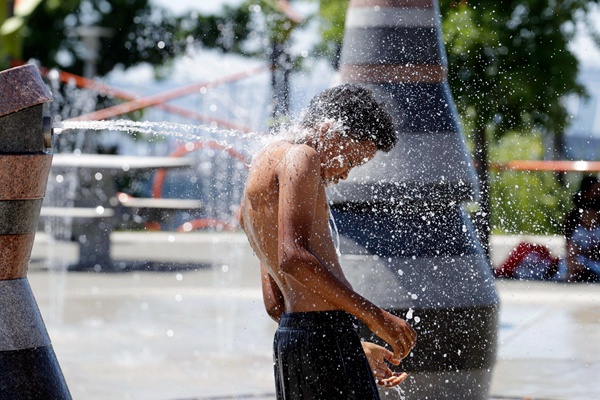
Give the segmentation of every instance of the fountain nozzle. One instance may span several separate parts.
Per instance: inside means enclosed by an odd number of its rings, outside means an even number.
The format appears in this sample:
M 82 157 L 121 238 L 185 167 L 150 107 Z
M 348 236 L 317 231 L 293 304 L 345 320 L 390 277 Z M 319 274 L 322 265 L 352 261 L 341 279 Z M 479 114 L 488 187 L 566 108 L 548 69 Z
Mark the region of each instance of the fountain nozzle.
M 43 132 L 44 146 L 47 150 L 48 149 L 52 148 L 53 144 L 53 141 L 55 130 L 52 126 L 52 118 L 47 116 L 46 116 L 42 118 Z M 56 134 L 60 133 L 60 129 Z

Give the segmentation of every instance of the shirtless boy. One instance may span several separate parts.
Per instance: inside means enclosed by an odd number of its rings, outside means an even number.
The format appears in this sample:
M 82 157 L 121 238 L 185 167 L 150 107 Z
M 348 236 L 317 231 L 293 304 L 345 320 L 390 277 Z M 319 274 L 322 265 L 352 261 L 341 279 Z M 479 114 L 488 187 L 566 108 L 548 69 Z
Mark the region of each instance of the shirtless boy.
M 396 386 L 406 378 L 406 374 L 392 373 L 385 361 L 398 365 L 416 343 L 416 334 L 407 322 L 381 309 L 354 291 L 342 272 L 329 228 L 329 210 L 325 187 L 347 177 L 351 169 L 372 160 L 378 150 L 389 151 L 397 141 L 391 117 L 377 102 L 369 91 L 356 85 L 343 85 L 326 91 L 313 98 L 294 138 L 270 143 L 253 159 L 241 206 L 241 224 L 254 251 L 260 260 L 264 303 L 268 314 L 279 324 L 274 341 L 274 361 L 277 398 L 291 400 L 379 399 L 375 379 L 383 386 Z M 364 322 L 368 328 L 391 346 L 392 351 L 368 342 L 361 342 L 355 327 L 356 318 Z

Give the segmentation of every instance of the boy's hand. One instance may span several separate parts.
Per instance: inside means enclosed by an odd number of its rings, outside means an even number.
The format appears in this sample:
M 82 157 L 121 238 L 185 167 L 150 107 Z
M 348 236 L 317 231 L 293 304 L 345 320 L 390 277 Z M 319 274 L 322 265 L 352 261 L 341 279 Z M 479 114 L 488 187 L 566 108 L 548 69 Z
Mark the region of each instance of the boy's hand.
M 389 344 L 393 350 L 393 355 L 390 361 L 397 365 L 400 361 L 408 355 L 411 349 L 415 346 L 417 337 L 416 333 L 408 323 L 403 319 L 397 317 L 382 309 L 383 325 L 377 329 L 371 329 L 374 333 Z
M 370 342 L 362 342 L 362 346 L 376 381 L 380 386 L 391 387 L 396 386 L 403 382 L 408 375 L 405 373 L 392 372 L 385 362 L 386 360 L 393 364 L 397 365 L 400 363 L 393 360 L 393 353 L 385 348 Z

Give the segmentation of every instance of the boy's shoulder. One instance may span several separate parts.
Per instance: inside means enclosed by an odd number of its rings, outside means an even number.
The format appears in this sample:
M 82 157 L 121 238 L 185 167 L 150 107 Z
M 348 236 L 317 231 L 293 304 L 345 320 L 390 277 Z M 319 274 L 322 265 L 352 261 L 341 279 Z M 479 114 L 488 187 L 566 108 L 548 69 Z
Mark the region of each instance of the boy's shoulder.
M 319 154 L 315 149 L 305 144 L 301 144 L 284 141 L 276 141 L 264 147 L 256 156 L 253 161 L 253 167 L 261 169 L 268 168 L 269 166 L 290 165 L 296 165 L 299 163 L 313 163 L 319 161 Z

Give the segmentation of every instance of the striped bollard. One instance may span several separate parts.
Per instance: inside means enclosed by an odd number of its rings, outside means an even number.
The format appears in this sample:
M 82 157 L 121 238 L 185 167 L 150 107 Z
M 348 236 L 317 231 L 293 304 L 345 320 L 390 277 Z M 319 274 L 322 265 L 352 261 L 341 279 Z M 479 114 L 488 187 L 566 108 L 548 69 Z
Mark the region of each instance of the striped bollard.
M 44 195 L 53 156 L 45 151 L 51 146 L 51 131 L 48 120 L 43 118 L 43 104 L 52 101 L 52 96 L 45 86 L 35 66 L 28 65 L 0 72 L 0 385 L 0 398 L 10 400 L 52 400 L 72 399 L 54 352 L 42 318 L 27 279 L 27 271 L 42 202 Z
M 370 88 L 394 117 L 400 143 L 389 153 L 377 155 L 374 160 L 355 170 L 329 194 L 334 218 L 340 235 L 341 261 L 349 280 L 357 290 L 380 306 L 408 320 L 418 333 L 417 345 L 397 370 L 409 372 L 409 379 L 402 384 L 408 399 L 486 399 L 496 356 L 499 303 L 489 263 L 462 203 L 477 197 L 478 181 L 460 129 L 456 108 L 446 80 L 447 63 L 441 37 L 438 4 L 433 0 L 350 0 L 339 70 L 341 83 L 355 83 Z

